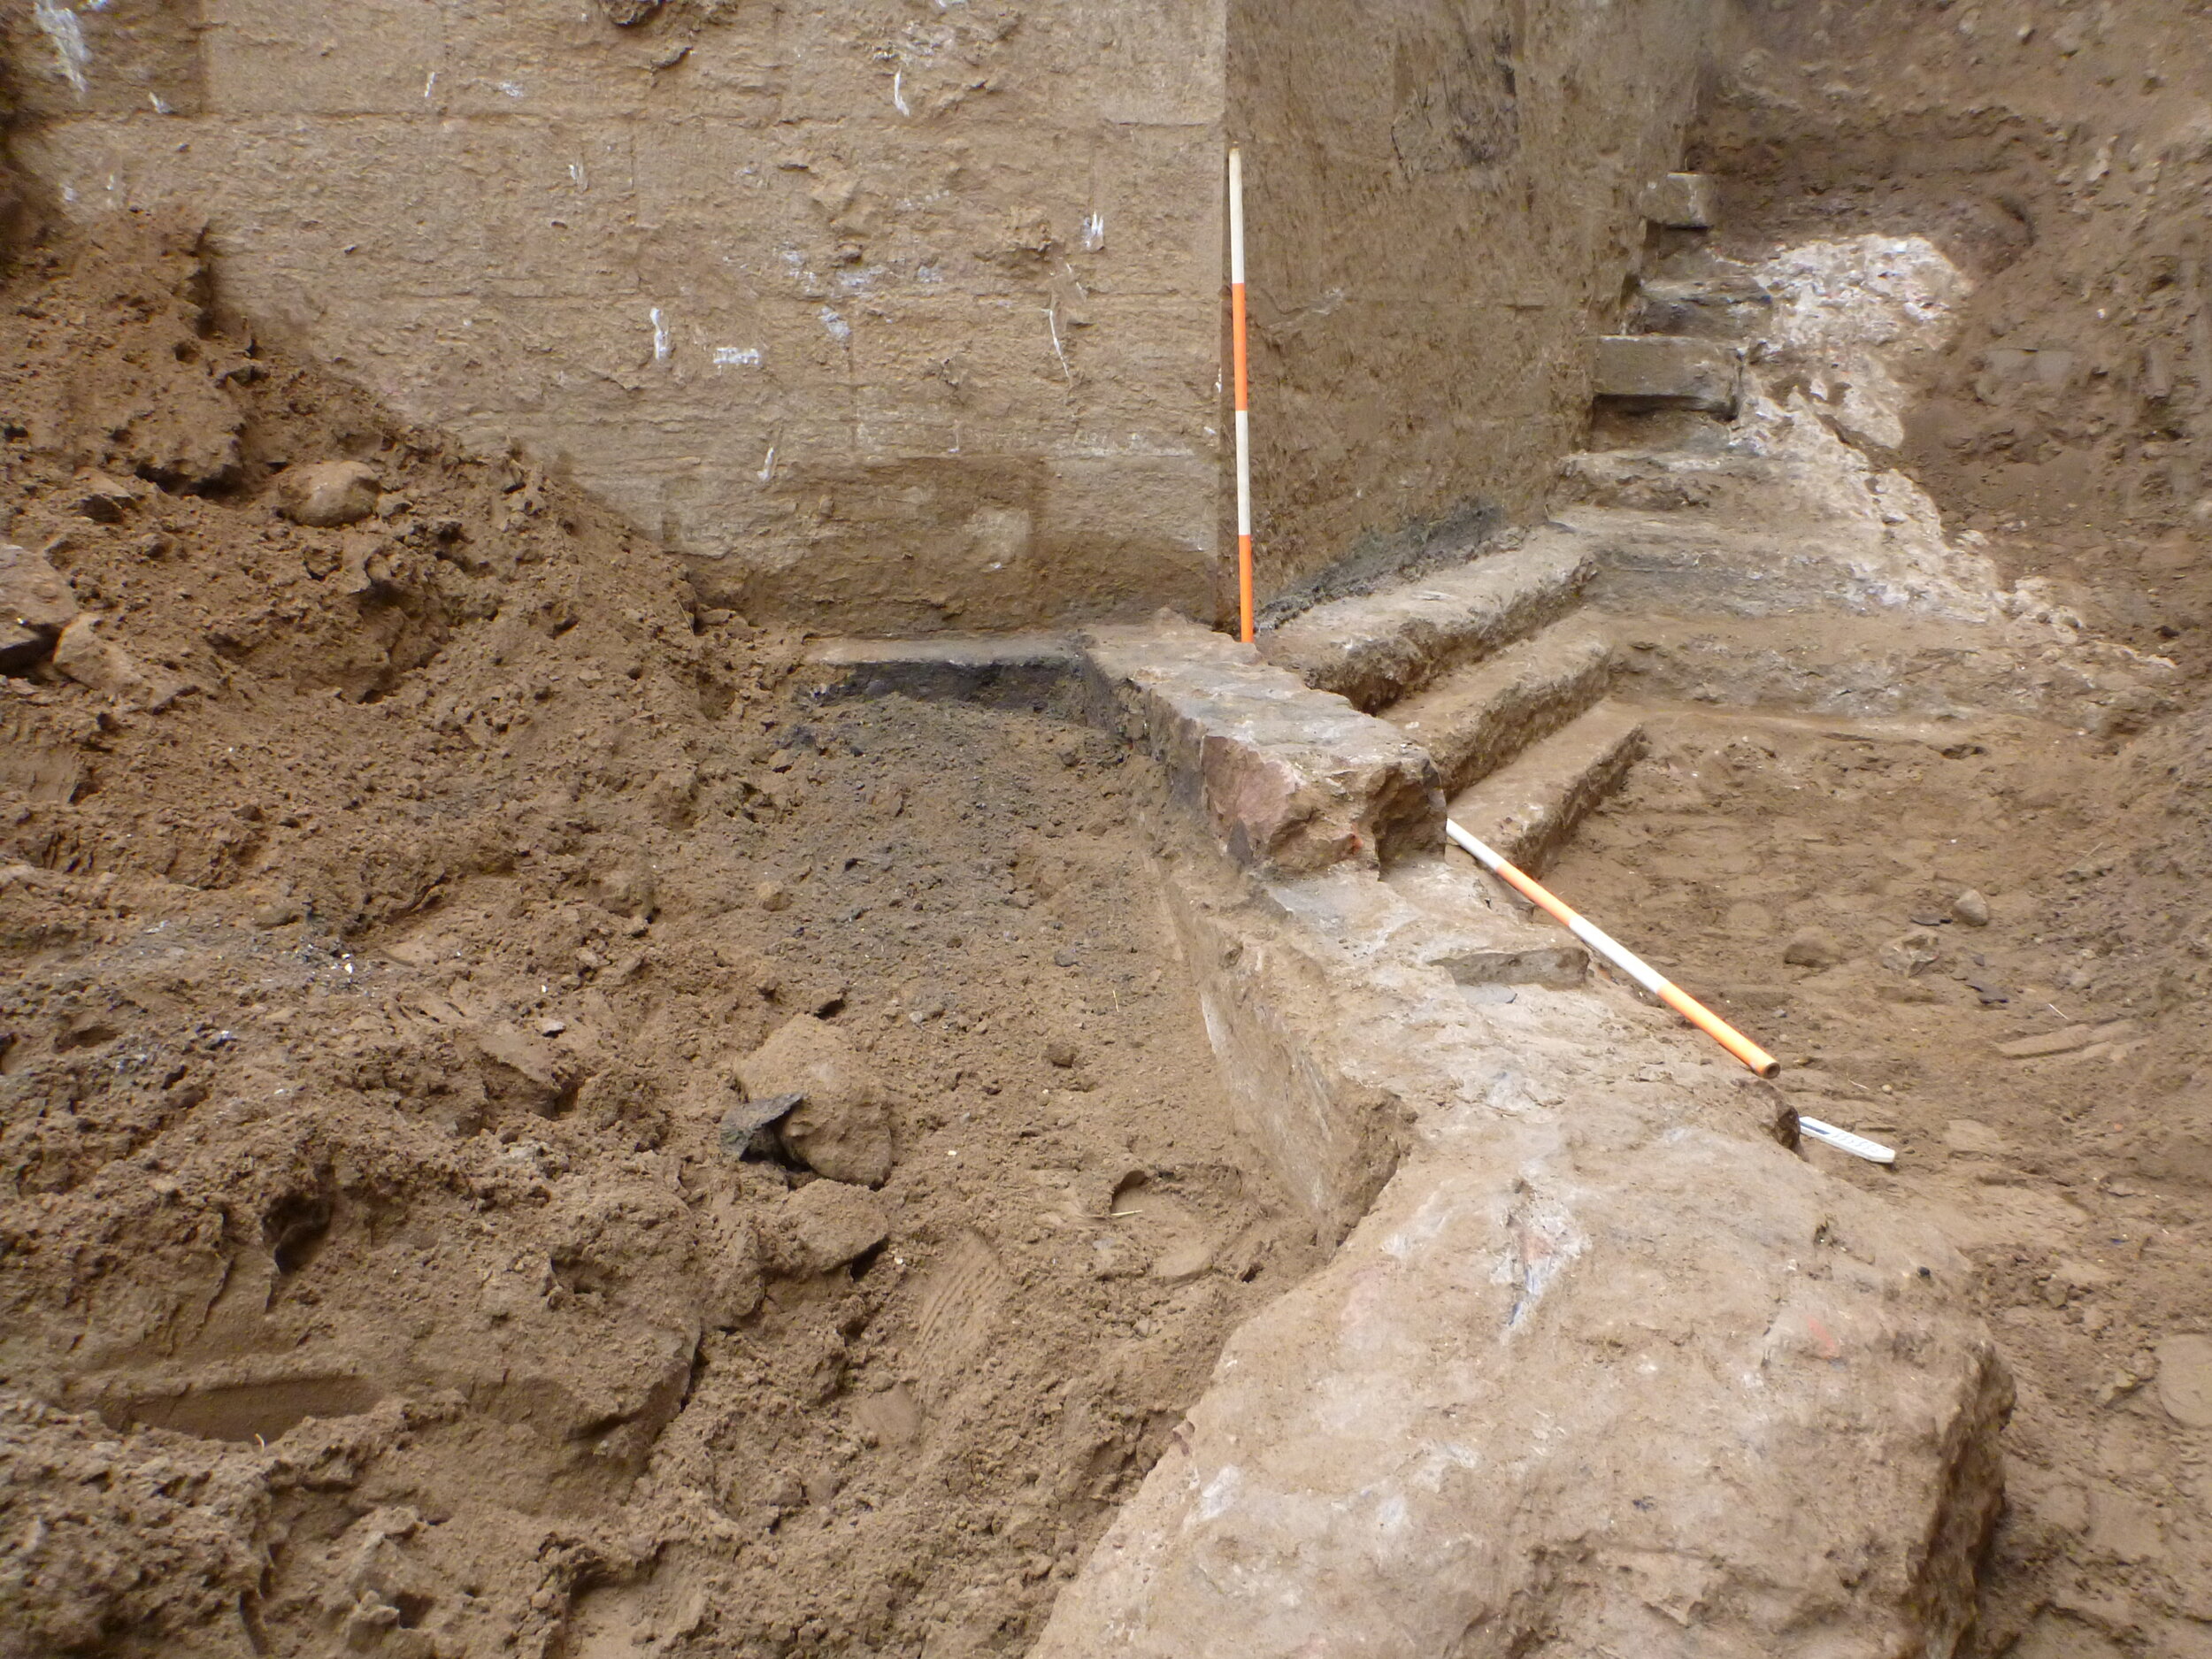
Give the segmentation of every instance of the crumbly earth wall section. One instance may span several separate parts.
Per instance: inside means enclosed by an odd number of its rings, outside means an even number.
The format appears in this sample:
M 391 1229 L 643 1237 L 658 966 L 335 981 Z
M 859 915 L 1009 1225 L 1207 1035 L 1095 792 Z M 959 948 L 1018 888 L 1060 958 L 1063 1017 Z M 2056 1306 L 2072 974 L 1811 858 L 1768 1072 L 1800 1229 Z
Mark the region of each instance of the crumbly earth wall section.
M 1229 126 L 1248 147 L 1257 553 L 1263 592 L 1301 588 L 1331 565 L 1385 567 L 1509 520 L 1540 516 L 1560 457 L 1576 446 L 1588 415 L 1593 337 L 1609 331 L 1645 230 L 1637 201 L 1647 182 L 1677 165 L 1718 11 L 1709 0 L 1665 0 L 1617 9 L 1578 0 L 1422 0 L 1382 10 L 1340 0 L 1295 7 L 1231 0 L 1228 32 Z
M 102 7 L 8 6 L 8 51 L 27 123 L 18 153 L 70 215 L 178 202 L 208 215 L 225 307 L 273 339 L 309 350 L 390 405 L 495 454 L 511 443 L 584 483 L 688 560 L 710 600 L 749 614 L 891 634 L 1060 615 L 1209 608 L 1222 470 L 1216 408 L 1222 251 L 1220 0 L 1117 0 L 1079 5 L 674 4 L 537 0 L 493 9 L 419 0 L 354 6 L 215 0 L 204 10 L 125 0 Z
M 813 697 L 796 639 L 695 606 L 678 565 L 563 480 L 393 424 L 357 389 L 211 327 L 194 225 L 118 214 L 21 258 L 0 308 L 0 1659 L 382 1655 L 386 1659 L 1016 1655 L 1197 1394 L 1227 1333 L 1320 1261 L 1310 1217 L 1235 1139 L 1193 978 L 1154 895 L 1160 773 L 1064 711 Z M 302 523 L 293 480 L 377 480 L 350 524 Z

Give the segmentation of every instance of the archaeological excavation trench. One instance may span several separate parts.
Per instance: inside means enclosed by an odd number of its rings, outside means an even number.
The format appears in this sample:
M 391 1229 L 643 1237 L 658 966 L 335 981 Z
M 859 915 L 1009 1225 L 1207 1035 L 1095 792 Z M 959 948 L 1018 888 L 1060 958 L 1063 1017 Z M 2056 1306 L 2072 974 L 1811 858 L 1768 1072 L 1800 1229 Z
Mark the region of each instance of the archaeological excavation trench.
M 2186 1659 L 2212 1654 L 2212 909 L 2208 909 L 2212 367 L 2210 53 L 2191 4 L 2055 0 L 1411 0 L 1388 6 L 701 4 L 332 8 L 37 4 L 4 10 L 0 442 L 0 1657 L 872 1655 Z M 1758 1078 L 1451 846 L 1447 822 L 1540 878 L 1780 1060 Z M 1223 162 L 1237 145 L 1246 188 L 1255 629 L 1241 644 Z M 1869 1137 L 1894 1162 L 1851 1157 L 1803 1123 Z

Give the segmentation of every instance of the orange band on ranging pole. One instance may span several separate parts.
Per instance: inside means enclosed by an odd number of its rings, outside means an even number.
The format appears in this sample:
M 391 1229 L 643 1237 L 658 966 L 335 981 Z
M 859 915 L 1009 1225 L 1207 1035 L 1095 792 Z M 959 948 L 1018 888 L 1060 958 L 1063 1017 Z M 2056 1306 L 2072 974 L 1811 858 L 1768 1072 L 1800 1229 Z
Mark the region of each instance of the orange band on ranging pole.
M 1566 926 L 1571 933 L 1696 1027 L 1707 1033 L 1759 1077 L 1771 1079 L 1782 1069 L 1778 1059 L 1682 990 L 1533 879 L 1456 824 L 1447 820 L 1448 839 L 1475 856 L 1479 863 Z
M 1255 636 L 1248 362 L 1248 324 L 1240 150 L 1233 146 L 1228 157 L 1231 288 L 1239 554 L 1238 560 L 1240 640 L 1249 643 Z

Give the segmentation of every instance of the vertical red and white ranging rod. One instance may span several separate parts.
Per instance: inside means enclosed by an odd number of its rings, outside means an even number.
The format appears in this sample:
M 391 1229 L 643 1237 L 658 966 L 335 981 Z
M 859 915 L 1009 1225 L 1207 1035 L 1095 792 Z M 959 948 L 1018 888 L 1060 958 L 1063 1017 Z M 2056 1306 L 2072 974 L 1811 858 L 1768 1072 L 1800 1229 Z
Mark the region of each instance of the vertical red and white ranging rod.
M 1231 292 L 1236 462 L 1240 640 L 1249 643 L 1255 636 L 1246 288 L 1241 160 L 1240 148 L 1231 147 L 1228 157 L 1228 188 Z

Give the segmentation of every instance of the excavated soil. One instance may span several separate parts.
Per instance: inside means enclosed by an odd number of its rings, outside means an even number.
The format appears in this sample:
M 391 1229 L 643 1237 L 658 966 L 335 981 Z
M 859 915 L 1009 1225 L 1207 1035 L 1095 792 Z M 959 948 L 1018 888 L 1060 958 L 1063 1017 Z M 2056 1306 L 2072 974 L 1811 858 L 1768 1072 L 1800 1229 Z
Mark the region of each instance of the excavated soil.
M 396 427 L 355 392 L 208 325 L 205 277 L 188 223 L 122 221 L 20 272 L 6 296 L 6 538 L 49 562 L 96 629 L 0 680 L 6 733 L 0 928 L 0 1654 L 487 1653 L 1012 1654 L 1201 1384 L 1227 1330 L 1316 1258 L 1315 1243 L 1223 1133 L 1216 1074 L 1193 991 L 1153 895 L 1150 770 L 1056 712 L 820 699 L 795 671 L 797 644 L 693 604 L 675 567 L 560 480 Z M 274 509 L 312 464 L 370 468 L 374 511 L 353 524 L 314 528 Z
M 2006 1443 L 2009 1502 L 1989 1564 L 1978 1652 L 2062 1655 L 2205 1653 L 2212 1612 L 2212 1285 L 2202 1266 L 2212 1239 L 2212 1036 L 2200 1014 L 2208 984 L 2200 771 L 2188 793 L 2164 774 L 2164 750 L 2113 758 L 2078 733 L 2019 724 L 1855 723 L 1693 712 L 1661 717 L 1651 757 L 1560 862 L 1553 878 L 1561 893 L 1636 942 L 1786 1061 L 1781 1084 L 1797 1110 L 1892 1144 L 1900 1159 L 1890 1172 L 1809 1143 L 1809 1155 L 1841 1177 L 1939 1221 L 1976 1265 L 1972 1297 L 1993 1323 L 2019 1397 Z
M 1229 1141 L 1194 992 L 1152 901 L 1154 773 L 1056 711 L 819 699 L 791 640 L 698 604 L 672 563 L 557 476 L 400 426 L 350 388 L 214 326 L 194 226 L 132 219 L 31 257 L 11 279 L 0 349 L 0 536 L 49 562 L 91 626 L 0 679 L 0 1654 L 919 1654 L 1014 1653 L 1199 1386 L 1226 1331 L 1319 1258 L 1267 1178 Z M 1798 1109 L 1896 1145 L 1894 1171 L 1809 1153 L 1953 1231 L 2020 1386 L 1977 1653 L 2045 1659 L 2212 1655 L 2212 724 L 2202 711 L 2212 584 L 2200 434 L 2212 411 L 2200 8 L 2037 0 L 1751 0 L 1693 158 L 1724 175 L 1724 250 L 1747 254 L 1807 234 L 1928 234 L 1976 284 L 1893 456 L 2012 577 L 2039 577 L 2087 629 L 2183 663 L 2185 711 L 2137 733 L 1971 720 L 1868 723 L 1678 709 L 1656 719 L 1653 757 L 1557 864 L 1555 885 L 1782 1052 Z M 373 472 L 373 511 L 322 528 L 278 512 L 289 478 L 338 460 Z M 776 1033 L 817 1062 L 803 1118 L 757 1050 Z

